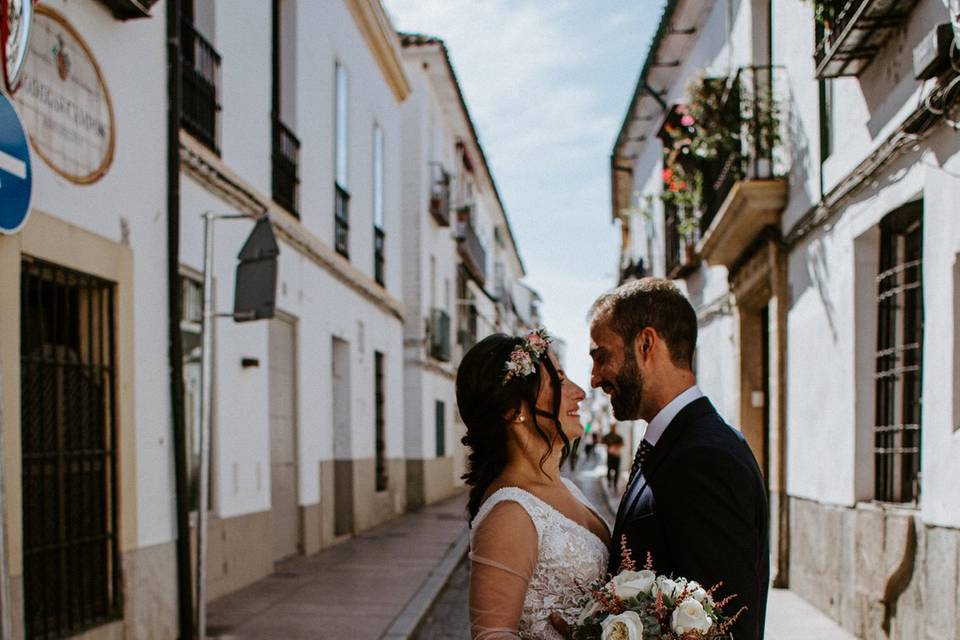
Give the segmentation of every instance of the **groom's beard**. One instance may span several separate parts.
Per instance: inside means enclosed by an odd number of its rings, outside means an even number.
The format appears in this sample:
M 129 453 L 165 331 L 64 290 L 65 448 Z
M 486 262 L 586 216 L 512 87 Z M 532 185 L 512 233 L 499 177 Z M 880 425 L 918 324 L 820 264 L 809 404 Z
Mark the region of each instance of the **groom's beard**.
M 613 382 L 614 392 L 611 396 L 611 404 L 615 418 L 622 421 L 639 419 L 644 383 L 642 376 L 637 366 L 636 360 L 632 353 L 628 353 L 624 363 Z

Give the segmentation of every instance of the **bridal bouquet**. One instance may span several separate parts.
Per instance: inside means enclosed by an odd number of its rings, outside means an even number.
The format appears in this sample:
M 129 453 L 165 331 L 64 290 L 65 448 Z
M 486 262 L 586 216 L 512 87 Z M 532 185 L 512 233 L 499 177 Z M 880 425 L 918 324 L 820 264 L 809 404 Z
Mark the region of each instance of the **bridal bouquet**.
M 618 574 L 608 581 L 601 580 L 587 588 L 580 603 L 581 613 L 572 630 L 573 640 L 724 640 L 730 638 L 730 629 L 745 608 L 731 616 L 725 615 L 724 608 L 735 596 L 715 600 L 714 595 L 720 585 L 706 589 L 694 581 L 655 574 L 649 553 L 644 569 L 638 571 L 623 538 L 621 542 L 623 560 Z

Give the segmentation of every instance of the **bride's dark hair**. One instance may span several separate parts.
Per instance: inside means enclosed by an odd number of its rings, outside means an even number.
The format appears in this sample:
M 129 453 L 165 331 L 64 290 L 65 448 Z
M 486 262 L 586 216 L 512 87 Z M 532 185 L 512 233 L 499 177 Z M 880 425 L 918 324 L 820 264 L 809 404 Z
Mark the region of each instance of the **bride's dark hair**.
M 537 363 L 535 373 L 528 376 L 516 375 L 504 384 L 504 367 L 514 349 L 524 343 L 524 339 L 499 333 L 486 337 L 468 351 L 459 365 L 456 383 L 456 393 L 459 412 L 467 430 L 461 442 L 470 449 L 467 472 L 462 477 L 471 488 L 467 507 L 471 522 L 476 515 L 485 493 L 507 464 L 508 425 L 512 417 L 519 413 L 524 403 L 530 408 L 533 428 L 546 445 L 546 451 L 540 461 L 540 469 L 549 457 L 558 436 L 563 442 L 561 464 L 569 453 L 570 443 L 560 426 L 559 415 L 561 396 L 561 384 L 558 372 L 546 354 Z M 552 407 L 547 417 L 554 424 L 550 434 L 541 427 L 536 410 L 537 397 L 544 382 L 551 384 L 554 390 Z

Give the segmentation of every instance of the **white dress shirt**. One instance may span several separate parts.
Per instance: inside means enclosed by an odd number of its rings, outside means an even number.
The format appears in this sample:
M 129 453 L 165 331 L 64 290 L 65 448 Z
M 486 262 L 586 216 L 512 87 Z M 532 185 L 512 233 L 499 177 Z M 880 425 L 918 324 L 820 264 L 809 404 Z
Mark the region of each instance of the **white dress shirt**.
M 695 384 L 677 396 L 662 409 L 649 423 L 644 436 L 644 440 L 648 441 L 651 445 L 655 446 L 667 428 L 681 410 L 691 403 L 700 398 L 704 395 L 698 386 Z

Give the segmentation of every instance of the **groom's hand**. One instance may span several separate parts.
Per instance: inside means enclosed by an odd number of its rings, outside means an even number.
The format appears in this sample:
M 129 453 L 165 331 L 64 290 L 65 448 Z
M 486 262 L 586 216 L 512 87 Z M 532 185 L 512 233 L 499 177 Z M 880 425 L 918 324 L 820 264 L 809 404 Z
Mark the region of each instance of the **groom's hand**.
M 552 612 L 548 618 L 550 623 L 557 632 L 566 640 L 572 640 L 572 632 L 570 626 L 562 616 L 557 612 Z

